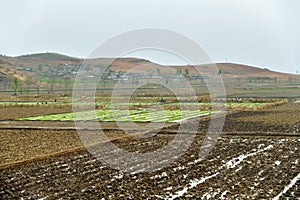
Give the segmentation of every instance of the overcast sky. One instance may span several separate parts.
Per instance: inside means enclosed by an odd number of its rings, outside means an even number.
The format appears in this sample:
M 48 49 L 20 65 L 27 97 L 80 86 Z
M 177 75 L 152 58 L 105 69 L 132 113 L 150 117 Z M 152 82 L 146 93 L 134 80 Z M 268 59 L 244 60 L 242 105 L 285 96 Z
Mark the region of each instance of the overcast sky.
M 294 73 L 300 69 L 300 0 L 150 0 L 43 0 L 0 0 L 1 9 L 0 16 L 0 53 L 10 56 L 42 52 L 57 52 L 82 58 L 86 57 L 99 45 L 110 38 L 123 32 L 145 27 L 153 27 L 174 30 L 187 36 L 202 46 L 214 62 L 235 62 L 264 67 L 278 71 L 290 72 Z M 156 57 L 153 53 L 141 52 L 139 55 L 163 64 L 173 64 L 180 63 L 180 60 L 162 53 Z

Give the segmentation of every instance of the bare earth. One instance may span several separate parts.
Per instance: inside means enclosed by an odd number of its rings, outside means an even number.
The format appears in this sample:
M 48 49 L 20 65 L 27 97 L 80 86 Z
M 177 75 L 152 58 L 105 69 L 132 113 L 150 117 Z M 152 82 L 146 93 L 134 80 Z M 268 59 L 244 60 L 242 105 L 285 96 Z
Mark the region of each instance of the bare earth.
M 189 149 L 174 162 L 164 168 L 151 172 L 143 172 L 128 173 L 115 170 L 100 162 L 83 147 L 75 129 L 73 123 L 63 123 L 47 122 L 40 124 L 36 122 L 27 122 L 5 121 L 0 123 L 1 176 L 0 181 L 0 199 L 29 198 L 44 198 L 53 199 L 62 198 L 91 199 L 95 198 L 124 199 L 132 198 L 141 199 L 147 198 L 152 199 L 169 198 L 202 199 L 267 199 L 277 197 L 281 199 L 288 197 L 295 199 L 300 197 L 300 148 L 300 104 L 289 103 L 276 107 L 258 111 L 245 111 L 232 114 L 227 116 L 222 135 L 213 149 L 204 159 L 198 159 L 198 155 L 208 124 L 207 118 L 203 118 L 200 122 L 196 137 Z M 113 141 L 117 146 L 132 152 L 149 152 L 162 147 L 172 140 L 177 130 L 176 124 L 171 126 L 169 125 L 155 136 L 147 138 L 129 138 Z M 114 123 L 104 123 L 105 133 L 112 139 L 126 136 L 123 132 L 117 129 Z M 5 119 L 27 116 L 25 109 L 17 113 L 12 112 L 1 117 Z M 59 110 L 44 110 L 37 111 L 43 114 L 55 113 Z M 99 143 L 96 147 L 100 150 L 105 147 L 106 143 Z M 16 128 L 19 126 L 35 126 L 40 128 Z M 69 130 L 59 130 L 54 127 L 69 127 Z M 50 129 L 41 129 L 41 125 Z M 8 126 L 15 126 L 14 130 Z M 104 152 L 109 156 L 111 152 Z M 138 164 L 142 161 L 134 160 Z M 132 130 L 135 134 L 138 130 Z M 168 154 L 164 158 L 168 160 Z M 93 131 L 87 132 L 92 135 Z

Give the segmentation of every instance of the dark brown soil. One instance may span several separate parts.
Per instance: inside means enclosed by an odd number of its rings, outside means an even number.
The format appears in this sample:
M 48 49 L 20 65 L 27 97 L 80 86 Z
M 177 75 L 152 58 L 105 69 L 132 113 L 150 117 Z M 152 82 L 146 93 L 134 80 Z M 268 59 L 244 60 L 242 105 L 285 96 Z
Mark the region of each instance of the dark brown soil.
M 19 105 L 17 106 L 12 106 L 0 107 L 1 112 L 0 116 L 0 120 L 12 120 L 18 118 L 35 116 L 39 116 L 53 114 L 63 113 L 72 111 L 72 106 L 68 105 L 43 105 L 25 106 Z
M 100 162 L 88 152 L 84 150 L 38 161 L 34 161 L 1 170 L 0 195 L 4 198 L 38 198 L 47 197 L 51 199 L 64 198 L 89 199 L 94 198 L 98 199 L 102 197 L 116 199 L 123 197 L 141 199 L 146 198 L 155 199 L 159 197 L 165 198 L 175 195 L 185 187 L 189 187 L 182 197 L 198 198 L 207 195 L 211 195 L 218 199 L 223 195 L 227 199 L 240 199 L 259 198 L 266 199 L 274 197 L 282 191 L 299 172 L 299 150 L 300 140 L 296 138 L 240 137 L 223 137 L 217 144 L 212 152 L 208 154 L 204 160 L 197 160 L 197 154 L 202 141 L 200 136 L 193 144 L 186 153 L 177 160 L 164 168 L 153 172 L 131 174 L 114 170 Z M 295 186 L 282 196 L 299 197 L 299 180 Z M 150 143 L 163 143 L 168 139 L 164 136 L 157 136 L 146 140 Z M 235 166 L 229 168 L 227 163 L 237 162 L 240 155 L 250 155 Z M 119 143 L 120 147 L 125 144 L 127 149 L 134 148 L 140 143 L 133 142 L 131 146 L 127 142 Z M 199 180 L 207 178 L 203 183 L 199 182 L 196 186 L 191 187 L 191 181 Z
M 226 116 L 226 120 L 224 124 L 223 132 L 230 133 L 253 132 L 266 133 L 270 132 L 283 133 L 299 133 L 300 130 L 296 128 L 300 122 L 300 104 L 293 103 L 289 103 L 278 106 L 262 110 L 256 111 L 243 111 Z M 200 124 L 200 131 L 206 132 L 207 128 L 207 124 L 203 123 L 205 124 Z
M 151 161 L 161 163 L 162 168 L 155 171 L 142 173 L 137 170 L 148 168 L 147 162 L 133 158 L 135 173 L 120 172 L 101 162 L 85 149 L 71 149 L 82 146 L 75 130 L 14 129 L 0 128 L 1 156 L 2 164 L 6 164 L 24 159 L 28 161 L 0 167 L 0 199 L 8 199 L 31 198 L 35 199 L 42 198 L 56 199 L 61 198 L 74 199 L 99 199 L 103 198 L 114 199 L 144 198 L 154 199 L 174 197 L 192 199 L 206 198 L 217 199 L 270 199 L 283 192 L 280 198 L 288 197 L 295 199 L 300 197 L 299 179 L 284 193 L 284 188 L 300 174 L 300 141 L 298 128 L 300 112 L 299 104 L 291 103 L 259 111 L 245 111 L 228 115 L 225 122 L 223 133 L 212 150 L 202 159 L 198 159 L 198 153 L 202 150 L 201 146 L 208 126 L 208 117 L 202 118 L 197 135 L 188 149 L 173 162 L 166 166 L 162 165 L 173 156 L 172 151 L 162 155 Z M 170 143 L 174 138 L 177 131 L 177 124 L 169 126 L 153 137 L 118 140 L 113 142 L 118 147 L 129 152 L 152 152 Z M 115 153 L 106 148 L 107 142 L 88 148 L 95 151 L 97 155 L 103 155 L 102 159 L 116 161 L 124 158 L 118 158 Z M 124 136 L 124 133 L 117 130 L 115 124 L 106 123 L 106 132 L 111 138 Z M 28 126 L 32 125 L 39 126 L 44 125 L 36 122 L 26 122 Z M 47 126 L 57 127 L 60 123 L 47 122 Z M 14 121 L 7 121 L 6 125 L 19 125 Z M 185 137 L 191 132 L 187 129 L 181 133 Z M 58 151 L 64 151 L 67 153 L 50 155 Z M 28 159 L 40 156 L 40 159 Z M 72 127 L 70 123 L 64 125 Z M 86 133 L 93 135 L 92 131 Z

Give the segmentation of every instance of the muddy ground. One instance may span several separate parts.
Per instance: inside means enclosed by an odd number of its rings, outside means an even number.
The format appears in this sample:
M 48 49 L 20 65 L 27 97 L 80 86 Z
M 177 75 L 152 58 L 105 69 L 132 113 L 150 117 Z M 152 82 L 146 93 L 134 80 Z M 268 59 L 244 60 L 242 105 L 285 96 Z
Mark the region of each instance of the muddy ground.
M 7 121 L 0 123 L 1 172 L 0 189 L 0 199 L 9 199 L 16 198 L 33 199 L 42 198 L 49 199 L 66 198 L 87 199 L 103 197 L 109 199 L 147 198 L 152 199 L 178 198 L 191 199 L 199 198 L 208 199 L 262 199 L 291 197 L 292 200 L 300 197 L 300 174 L 300 135 L 299 131 L 300 117 L 300 104 L 290 103 L 276 107 L 258 111 L 245 111 L 232 114 L 227 116 L 222 134 L 211 152 L 202 159 L 198 158 L 208 125 L 208 118 L 202 118 L 195 138 L 187 150 L 181 155 L 177 155 L 175 161 L 158 170 L 149 172 L 141 172 L 147 169 L 147 165 L 143 165 L 143 160 L 133 159 L 132 173 L 118 171 L 98 160 L 88 150 L 79 148 L 82 144 L 75 130 L 72 130 L 73 124 L 69 123 L 44 122 L 40 125 L 35 122 L 25 122 Z M 170 143 L 174 138 L 177 131 L 177 125 L 169 125 L 153 137 L 139 139 L 135 138 L 114 141 L 115 145 L 129 152 L 152 152 Z M 105 151 L 107 143 L 102 143 L 91 148 L 97 153 L 105 156 L 106 160 L 115 159 L 112 151 Z M 115 123 L 104 123 L 107 133 L 112 139 L 125 133 L 117 130 Z M 157 163 L 163 164 L 175 156 L 171 152 L 157 156 Z M 24 107 L 24 111 L 13 113 L 13 109 L 7 116 L 22 117 L 27 114 Z M 54 113 L 59 111 L 43 109 L 35 112 Z M 34 129 L 22 128 L 21 126 L 34 126 L 40 128 Z M 55 129 L 60 126 L 71 128 L 67 130 Z M 49 130 L 41 129 L 41 126 L 54 128 Z M 186 130 L 183 134 L 188 134 L 190 130 Z M 66 152 L 61 154 L 54 154 L 57 152 Z M 15 163 L 22 160 L 26 162 Z M 5 115 L 2 119 L 8 119 Z

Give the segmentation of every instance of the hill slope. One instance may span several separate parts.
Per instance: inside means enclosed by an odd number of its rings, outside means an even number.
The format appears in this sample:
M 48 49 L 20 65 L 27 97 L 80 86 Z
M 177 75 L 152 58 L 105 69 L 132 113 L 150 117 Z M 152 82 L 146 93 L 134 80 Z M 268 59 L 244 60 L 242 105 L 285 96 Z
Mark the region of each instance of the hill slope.
M 41 53 L 37 54 L 24 55 L 16 57 L 12 57 L 0 56 L 0 82 L 5 83 L 11 82 L 14 76 L 23 81 L 27 79 L 35 80 L 54 79 L 52 78 L 61 79 L 74 79 L 82 61 L 82 59 L 75 58 L 60 54 L 54 53 Z M 231 63 L 218 63 L 216 64 L 222 75 L 223 79 L 252 79 L 256 78 L 289 80 L 290 78 L 299 79 L 299 75 L 276 72 L 267 69 L 263 69 L 246 65 Z M 136 58 L 118 58 L 111 65 L 111 70 L 116 72 L 132 70 L 135 73 L 145 72 L 152 74 L 156 74 L 159 70 L 162 74 L 166 74 L 170 73 L 170 68 L 149 61 L 144 59 Z M 190 75 L 200 75 L 193 66 L 190 66 L 169 66 L 175 71 L 179 69 L 184 75 L 184 71 L 188 71 Z M 199 65 L 201 71 L 208 74 L 211 73 L 211 64 Z M 98 59 L 88 60 L 96 64 Z M 136 66 L 140 66 L 144 64 L 144 68 L 135 68 Z M 152 67 L 147 68 L 147 65 L 151 65 Z
M 17 58 L 21 58 L 38 59 L 45 59 L 52 60 L 50 59 L 55 60 L 69 60 L 73 59 L 77 60 L 79 59 L 65 55 L 57 53 L 53 53 L 47 52 L 45 53 L 29 54 L 25 55 L 17 56 Z

